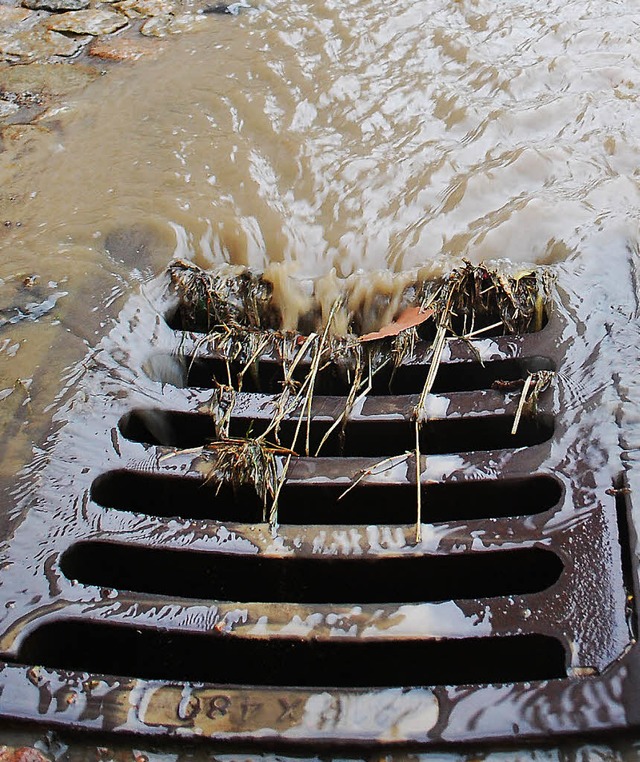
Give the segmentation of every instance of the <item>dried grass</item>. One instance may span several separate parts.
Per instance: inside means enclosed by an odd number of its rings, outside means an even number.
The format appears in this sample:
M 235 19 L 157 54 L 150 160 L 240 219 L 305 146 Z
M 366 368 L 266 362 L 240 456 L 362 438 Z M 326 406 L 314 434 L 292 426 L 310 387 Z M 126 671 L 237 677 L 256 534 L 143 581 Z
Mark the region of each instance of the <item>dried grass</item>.
M 278 490 L 279 478 L 277 456 L 289 456 L 295 454 L 291 450 L 273 444 L 259 438 L 226 438 L 207 443 L 202 449 L 194 465 L 196 469 L 204 473 L 206 482 L 216 479 L 219 488 L 226 483 L 235 487 L 251 487 L 262 501 L 265 519 Z
M 428 313 L 428 318 L 399 331 L 397 324 L 380 331 L 380 338 L 336 335 L 332 324 L 338 312 L 345 310 L 345 296 L 336 299 L 319 329 L 305 336 L 281 330 L 280 311 L 273 301 L 273 286 L 262 276 L 243 269 L 229 267 L 207 271 L 180 259 L 168 268 L 179 299 L 179 314 L 184 326 L 197 327 L 203 332 L 200 341 L 227 361 L 227 383 L 217 385 L 211 410 L 216 422 L 216 440 L 202 447 L 199 464 L 208 479 L 239 486 L 251 486 L 261 499 L 271 524 L 276 525 L 278 498 L 292 459 L 300 453 L 310 456 L 310 434 L 314 399 L 320 374 L 330 364 L 341 371 L 350 387 L 341 411 L 315 451 L 316 456 L 338 429 L 339 442 L 344 444 L 345 426 L 354 407 L 372 391 L 374 375 L 390 363 L 392 372 L 415 352 L 417 342 L 425 337 L 432 337 L 431 366 L 414 412 L 416 450 L 399 457 L 415 456 L 417 498 L 416 541 L 421 541 L 422 508 L 421 479 L 423 462 L 420 451 L 421 430 L 427 419 L 427 399 L 433 387 L 447 340 L 456 337 L 469 341 L 488 332 L 512 334 L 542 328 L 545 303 L 549 296 L 549 278 L 546 270 L 527 270 L 514 275 L 467 262 L 444 279 L 417 283 L 406 291 L 402 309 Z M 255 372 L 261 358 L 268 355 L 277 357 L 283 365 L 284 378 L 280 392 L 273 396 L 273 413 L 266 431 L 259 437 L 230 438 L 229 423 L 235 404 L 235 388 L 240 391 L 245 374 Z M 531 409 L 551 378 L 541 373 L 528 377 L 514 425 L 514 434 L 521 416 Z M 298 417 L 293 442 L 280 443 L 280 429 L 284 418 Z M 349 489 L 377 470 L 375 466 L 357 476 Z M 235 361 L 243 363 L 243 370 L 233 379 L 230 365 Z M 303 367 L 309 368 L 300 381 L 293 375 Z M 304 426 L 305 434 L 301 447 L 298 442 Z M 379 466 L 395 460 L 386 459 Z
M 555 375 L 554 371 L 544 370 L 529 373 L 524 382 L 517 410 L 514 419 L 511 431 L 512 436 L 516 434 L 523 414 L 535 415 L 540 394 L 549 387 Z

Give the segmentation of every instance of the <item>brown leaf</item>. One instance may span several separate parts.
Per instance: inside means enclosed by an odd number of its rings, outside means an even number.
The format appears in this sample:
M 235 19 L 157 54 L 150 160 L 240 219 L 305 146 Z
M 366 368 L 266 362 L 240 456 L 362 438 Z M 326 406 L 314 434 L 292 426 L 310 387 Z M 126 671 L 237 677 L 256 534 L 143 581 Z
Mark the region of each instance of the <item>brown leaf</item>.
M 378 331 L 366 334 L 360 337 L 359 341 L 363 342 L 375 340 L 397 335 L 402 331 L 421 324 L 433 315 L 433 309 L 429 309 L 422 311 L 420 307 L 408 307 L 392 322 Z

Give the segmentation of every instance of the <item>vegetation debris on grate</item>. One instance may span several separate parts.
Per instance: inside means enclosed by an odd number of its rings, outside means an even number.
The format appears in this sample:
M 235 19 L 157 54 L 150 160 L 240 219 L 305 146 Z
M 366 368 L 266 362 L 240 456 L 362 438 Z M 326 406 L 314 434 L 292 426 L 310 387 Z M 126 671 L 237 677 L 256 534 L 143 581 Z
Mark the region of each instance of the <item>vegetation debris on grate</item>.
M 420 540 L 422 513 L 420 482 L 424 464 L 420 449 L 420 432 L 428 417 L 428 402 L 448 338 L 471 340 L 485 335 L 514 334 L 541 330 L 550 293 L 550 271 L 540 267 L 512 274 L 505 270 L 467 262 L 444 278 L 405 283 L 396 302 L 396 314 L 382 326 L 389 312 L 381 309 L 376 331 L 361 332 L 365 321 L 357 314 L 353 284 L 345 286 L 328 307 L 317 297 L 309 297 L 307 313 L 299 318 L 297 330 L 286 330 L 273 284 L 268 277 L 245 268 L 225 266 L 211 272 L 183 259 L 170 264 L 169 273 L 179 300 L 177 314 L 181 329 L 201 332 L 198 347 L 205 345 L 226 363 L 226 383 L 215 380 L 212 411 L 216 424 L 216 439 L 198 450 L 197 466 L 207 479 L 238 487 L 252 485 L 264 503 L 265 519 L 276 525 L 278 498 L 293 456 L 318 454 L 335 431 L 343 445 L 346 425 L 352 410 L 372 392 L 374 375 L 390 365 L 392 377 L 399 366 L 414 353 L 418 341 L 431 341 L 431 366 L 412 416 L 415 423 L 415 448 L 356 474 L 347 492 L 369 475 L 413 458 L 416 476 L 416 540 Z M 284 367 L 280 390 L 273 396 L 273 413 L 270 424 L 258 436 L 230 437 L 228 428 L 237 395 L 246 374 L 257 376 L 258 363 L 266 355 L 275 356 Z M 344 376 L 348 392 L 341 410 L 312 454 L 310 438 L 312 408 L 318 375 L 330 363 Z M 534 411 L 538 395 L 548 387 L 554 373 L 540 370 L 526 377 L 512 431 L 515 435 L 522 416 Z M 281 442 L 282 421 L 297 416 L 297 425 L 291 441 Z M 241 371 L 232 374 L 232 363 L 241 365 Z M 301 367 L 307 370 L 301 381 L 299 374 Z

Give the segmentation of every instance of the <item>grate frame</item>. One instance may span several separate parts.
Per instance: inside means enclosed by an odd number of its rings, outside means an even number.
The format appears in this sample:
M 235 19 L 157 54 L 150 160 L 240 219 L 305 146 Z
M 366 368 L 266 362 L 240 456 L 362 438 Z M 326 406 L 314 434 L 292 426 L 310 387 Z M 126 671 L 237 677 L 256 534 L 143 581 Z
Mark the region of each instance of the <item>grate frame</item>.
M 6 604 L 0 628 L 0 718 L 43 722 L 70 728 L 151 735 L 201 736 L 224 741 L 269 740 L 295 744 L 441 743 L 536 737 L 639 725 L 636 696 L 640 663 L 635 643 L 637 582 L 629 549 L 635 542 L 630 496 L 625 492 L 616 450 L 617 424 L 604 409 L 587 420 L 578 442 L 554 391 L 542 395 L 539 416 L 555 421 L 552 434 L 531 446 L 427 455 L 422 480 L 442 484 L 476 480 L 517 483 L 534 475 L 549 476 L 559 483 L 558 500 L 539 513 L 431 522 L 425 505 L 422 543 L 416 544 L 413 524 L 281 524 L 276 536 L 261 522 L 155 515 L 149 510 L 105 506 L 95 499 L 95 481 L 113 472 L 197 481 L 190 454 L 166 458 L 166 447 L 127 439 L 121 421 L 135 409 L 171 410 L 183 415 L 206 414 L 212 390 L 158 383 L 122 354 L 133 335 L 155 347 L 149 357 L 179 353 L 210 360 L 195 335 L 170 328 L 162 316 L 170 312 L 159 283 L 153 296 L 161 311 L 154 315 L 145 299 L 131 299 L 108 341 L 97 352 L 65 424 L 43 463 L 38 489 L 28 495 L 5 552 L 0 576 Z M 21 653 L 40 628 L 67 623 L 106 624 L 114 628 L 198 634 L 224 641 L 304 642 L 318 646 L 360 642 L 374 645 L 492 639 L 532 636 L 555 639 L 565 651 L 564 675 L 546 680 L 370 687 L 238 685 L 186 680 L 123 677 L 21 662 Z M 554 552 L 564 566 L 556 583 L 539 592 L 478 598 L 390 603 L 297 603 L 220 601 L 121 591 L 68 579 L 61 560 L 76 544 L 92 542 L 137 548 L 286 560 L 293 555 L 310 563 L 357 557 L 359 563 L 428 556 L 451 558 L 528 548 Z M 539 357 L 564 373 L 568 333 L 573 325 L 559 301 L 539 333 L 450 342 L 442 362 L 450 369 L 483 360 L 520 362 Z M 489 388 L 433 394 L 431 417 L 441 422 L 513 416 L 518 398 Z M 301 458 L 290 467 L 292 486 L 348 486 L 354 475 L 381 459 L 356 455 L 348 458 Z M 397 421 L 411 412 L 417 394 L 373 397 L 351 417 L 357 422 Z M 562 465 L 568 448 L 586 442 L 596 426 L 604 455 L 596 466 L 577 475 Z M 246 421 L 268 417 L 268 394 L 238 393 L 237 405 Z M 412 469 L 405 464 L 368 479 L 367 489 L 412 484 Z M 328 421 L 341 410 L 338 398 L 319 399 L 313 415 Z M 430 356 L 425 345 L 410 364 L 425 366 Z

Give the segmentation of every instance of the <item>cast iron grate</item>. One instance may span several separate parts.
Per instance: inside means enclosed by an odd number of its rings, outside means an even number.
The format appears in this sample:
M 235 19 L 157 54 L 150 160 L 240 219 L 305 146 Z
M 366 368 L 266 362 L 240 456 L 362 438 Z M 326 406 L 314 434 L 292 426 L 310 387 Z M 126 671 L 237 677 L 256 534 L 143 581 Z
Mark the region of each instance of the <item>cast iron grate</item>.
M 228 375 L 226 365 L 193 334 L 134 305 L 121 321 L 154 344 L 143 374 L 110 365 L 113 349 L 107 348 L 92 375 L 94 386 L 65 428 L 3 571 L 3 586 L 10 602 L 0 641 L 5 661 L 0 709 L 6 716 L 122 732 L 193 735 L 232 740 L 269 737 L 284 742 L 437 742 L 536 734 L 626 724 L 617 671 L 633 641 L 627 505 L 622 491 L 609 496 L 610 467 L 567 474 L 561 454 L 576 445 L 551 389 L 541 395 L 536 413 L 523 417 L 515 435 L 510 432 L 520 397 L 515 382 L 538 370 L 563 370 L 560 313 L 554 309 L 540 333 L 449 341 L 434 387 L 429 419 L 421 434 L 423 527 L 417 542 L 415 465 L 410 460 L 378 473 L 374 464 L 414 448 L 412 413 L 430 366 L 428 341 L 392 375 L 379 375 L 369 398 L 349 417 L 344 440 L 330 437 L 320 455 L 295 459 L 280 496 L 277 531 L 264 522 L 263 506 L 252 490 L 215 484 L 195 469 L 193 451 L 216 436 L 210 409 L 216 378 Z M 261 433 L 270 419 L 269 397 L 279 389 L 283 369 L 268 356 L 239 390 L 230 434 Z M 319 379 L 310 434 L 313 452 L 341 409 L 348 386 L 339 368 L 327 365 Z M 597 706 L 596 721 L 586 709 L 574 709 L 588 695 Z M 25 584 L 24 550 L 34 558 L 29 584 Z M 295 420 L 282 425 L 283 445 L 293 436 Z M 344 492 L 364 470 L 370 474 L 354 489 Z

